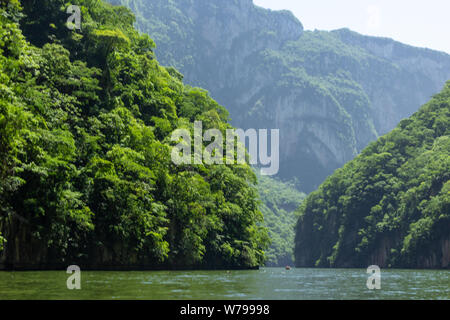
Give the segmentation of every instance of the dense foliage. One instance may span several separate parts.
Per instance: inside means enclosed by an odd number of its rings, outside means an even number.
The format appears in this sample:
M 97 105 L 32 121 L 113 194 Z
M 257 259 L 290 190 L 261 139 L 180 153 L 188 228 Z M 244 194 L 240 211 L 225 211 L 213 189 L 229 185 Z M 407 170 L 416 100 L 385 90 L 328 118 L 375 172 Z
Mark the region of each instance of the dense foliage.
M 134 17 L 128 9 L 107 4 L 99 0 L 22 0 L 0 0 L 0 232 L 0 247 L 6 239 L 0 261 L 5 267 L 38 267 L 66 265 L 72 263 L 93 267 L 106 266 L 187 267 L 254 267 L 263 263 L 268 237 L 258 205 L 255 175 L 248 165 L 189 165 L 177 166 L 172 163 L 170 133 L 177 128 L 193 129 L 193 120 L 202 120 L 204 128 L 228 129 L 228 112 L 209 97 L 207 91 L 183 85 L 181 74 L 174 69 L 161 67 L 154 56 L 154 42 L 146 35 L 138 33 L 133 27 Z M 81 30 L 69 30 L 65 24 L 69 16 L 66 11 L 70 4 L 80 5 L 82 17 Z
M 294 264 L 294 248 L 295 226 L 298 217 L 295 212 L 303 200 L 307 196 L 303 193 L 299 192 L 293 183 L 284 183 L 276 179 L 259 175 L 257 170 L 258 185 L 257 186 L 262 201 L 261 208 L 271 241 L 271 245 L 266 252 L 267 259 L 266 266 L 290 266 Z
M 339 169 L 322 184 L 318 190 L 309 195 L 300 207 L 297 229 L 295 254 L 297 266 L 340 267 L 366 267 L 372 264 L 389 267 L 450 268 L 450 81 L 442 92 L 436 95 L 416 113 L 408 119 L 401 121 L 397 128 L 370 145 L 354 160 Z

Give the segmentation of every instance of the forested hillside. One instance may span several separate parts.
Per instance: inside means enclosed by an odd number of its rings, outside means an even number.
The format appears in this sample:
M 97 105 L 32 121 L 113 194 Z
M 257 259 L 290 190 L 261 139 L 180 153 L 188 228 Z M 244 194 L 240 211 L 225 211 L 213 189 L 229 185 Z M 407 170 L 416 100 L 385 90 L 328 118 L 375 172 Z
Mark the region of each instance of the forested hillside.
M 297 219 L 296 211 L 306 196 L 304 193 L 299 192 L 294 183 L 284 183 L 276 179 L 265 176 L 261 176 L 256 169 L 258 181 L 257 187 L 261 200 L 260 208 L 261 208 L 271 241 L 271 245 L 266 252 L 267 259 L 266 266 L 289 266 L 294 265 L 294 247 L 295 227 Z
M 272 11 L 255 6 L 251 0 L 108 0 L 130 7 L 137 15 L 137 28 L 153 37 L 157 45 L 156 54 L 163 65 L 174 66 L 185 74 L 186 83 L 199 85 L 210 91 L 213 97 L 230 111 L 232 125 L 244 128 L 280 128 L 280 179 L 289 180 L 294 176 L 298 178 L 300 191 L 310 192 L 316 189 L 325 178 L 354 157 L 370 142 L 393 129 L 402 119 L 410 116 L 450 79 L 450 56 L 444 53 L 408 46 L 389 39 L 363 36 L 346 29 L 331 32 L 317 31 L 304 31 L 301 23 L 288 11 Z
M 258 205 L 255 175 L 248 165 L 187 165 L 177 166 L 172 163 L 170 133 L 177 128 L 193 130 L 193 120 L 202 120 L 204 129 L 215 128 L 223 131 L 228 128 L 228 112 L 211 98 L 204 90 L 183 85 L 181 76 L 175 69 L 161 67 L 154 56 L 154 41 L 134 29 L 134 16 L 128 9 L 107 4 L 99 0 L 0 0 L 0 251 L 0 268 L 50 268 L 77 264 L 86 268 L 127 267 L 170 268 L 242 268 L 257 267 L 263 263 L 268 237 Z M 66 24 L 68 4 L 80 5 L 82 18 L 81 30 L 69 30 Z
M 403 120 L 393 131 L 371 144 L 355 159 L 339 169 L 321 185 L 318 190 L 310 194 L 300 207 L 295 249 L 296 265 L 300 267 L 366 267 L 373 264 L 384 267 L 433 268 L 450 268 L 450 82 L 447 83 L 443 91 L 435 96 L 416 113 L 408 119 Z

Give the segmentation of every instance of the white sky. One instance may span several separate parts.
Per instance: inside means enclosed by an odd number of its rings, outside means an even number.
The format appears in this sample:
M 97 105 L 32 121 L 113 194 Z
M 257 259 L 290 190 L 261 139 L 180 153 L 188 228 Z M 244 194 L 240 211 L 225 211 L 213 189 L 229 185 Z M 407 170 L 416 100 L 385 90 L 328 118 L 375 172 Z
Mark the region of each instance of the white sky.
M 276 10 L 286 9 L 292 11 L 301 22 L 306 30 L 332 30 L 346 27 L 361 34 L 388 37 L 410 45 L 444 51 L 450 54 L 450 0 L 253 0 L 255 5 Z

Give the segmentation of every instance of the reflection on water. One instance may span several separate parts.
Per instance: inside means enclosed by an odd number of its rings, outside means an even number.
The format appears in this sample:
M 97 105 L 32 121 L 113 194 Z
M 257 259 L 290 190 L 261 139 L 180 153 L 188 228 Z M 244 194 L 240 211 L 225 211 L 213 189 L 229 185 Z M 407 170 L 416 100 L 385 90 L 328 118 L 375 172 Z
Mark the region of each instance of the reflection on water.
M 264 268 L 257 271 L 158 271 L 124 272 L 81 271 L 81 290 L 67 290 L 66 281 L 69 276 L 64 271 L 14 272 L 0 272 L 0 299 L 132 299 L 171 300 L 194 299 L 204 300 L 219 299 L 287 299 L 291 300 L 320 299 L 450 299 L 450 270 L 381 270 L 381 290 L 369 290 L 366 286 L 367 277 L 366 270 L 360 269 L 297 269 L 287 270 L 279 268 Z

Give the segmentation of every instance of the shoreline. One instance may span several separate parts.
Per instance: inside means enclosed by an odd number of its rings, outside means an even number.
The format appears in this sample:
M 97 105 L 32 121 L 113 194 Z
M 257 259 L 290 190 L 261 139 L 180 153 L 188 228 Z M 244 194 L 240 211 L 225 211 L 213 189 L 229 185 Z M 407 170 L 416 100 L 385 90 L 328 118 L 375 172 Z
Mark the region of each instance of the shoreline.
M 84 271 L 253 271 L 260 270 L 261 266 L 253 267 L 225 267 L 201 267 L 197 266 L 193 267 L 172 267 L 164 266 L 160 267 L 148 266 L 100 266 L 92 266 L 79 264 L 80 269 Z M 0 271 L 10 272 L 19 271 L 66 271 L 69 266 L 75 264 L 59 265 L 50 265 L 16 265 L 14 266 L 0 265 Z

